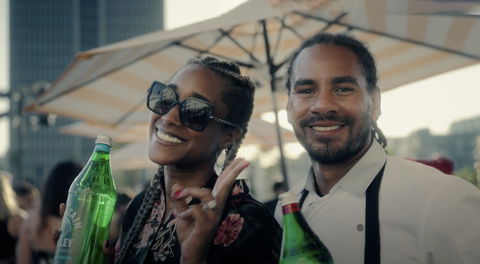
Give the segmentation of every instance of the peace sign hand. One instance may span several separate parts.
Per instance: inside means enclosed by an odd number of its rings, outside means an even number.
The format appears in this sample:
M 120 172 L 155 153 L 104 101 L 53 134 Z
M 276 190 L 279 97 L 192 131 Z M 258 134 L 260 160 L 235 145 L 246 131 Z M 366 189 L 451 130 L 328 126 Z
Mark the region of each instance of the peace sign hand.
M 195 187 L 183 189 L 181 185 L 175 185 L 172 189 L 172 197 L 174 209 L 178 216 L 176 223 L 176 233 L 180 243 L 182 252 L 181 261 L 182 264 L 193 263 L 206 263 L 206 256 L 208 248 L 217 227 L 227 198 L 228 198 L 231 187 L 240 173 L 249 166 L 250 162 L 240 159 L 236 159 L 226 168 L 218 178 L 212 191 L 206 189 Z M 200 200 L 202 204 L 189 206 L 185 199 L 190 196 Z

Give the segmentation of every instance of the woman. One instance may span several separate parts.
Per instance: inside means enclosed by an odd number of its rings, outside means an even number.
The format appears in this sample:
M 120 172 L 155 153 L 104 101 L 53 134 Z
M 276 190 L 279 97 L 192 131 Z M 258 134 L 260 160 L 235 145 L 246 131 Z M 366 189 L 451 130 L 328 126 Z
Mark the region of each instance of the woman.
M 40 207 L 32 211 L 22 226 L 19 241 L 17 259 L 17 264 L 46 264 L 53 263 L 53 257 L 55 253 L 55 245 L 52 239 L 52 230 L 56 229 L 60 230 L 62 220 L 59 213 L 59 209 L 58 204 L 66 202 L 69 188 L 72 182 L 82 169 L 81 165 L 71 161 L 65 161 L 59 163 L 54 167 L 45 181 L 42 192 L 42 197 Z
M 250 196 L 247 186 L 243 180 L 235 181 L 236 176 L 250 164 L 241 159 L 233 161 L 247 131 L 247 125 L 253 110 L 254 84 L 248 77 L 242 76 L 236 64 L 208 57 L 204 59 L 192 59 L 172 77 L 168 85 L 154 82 L 148 91 L 147 106 L 151 111 L 150 130 L 149 158 L 160 166 L 150 186 L 134 198 L 128 207 L 120 239 L 116 247 L 116 263 L 278 263 L 278 257 L 281 241 L 281 229 L 267 208 Z M 222 150 L 226 151 L 226 160 L 220 178 L 215 174 L 214 167 Z
M 15 248 L 21 225 L 23 221 L 27 216 L 27 213 L 18 206 L 15 201 L 15 195 L 10 182 L 11 176 L 10 174 L 4 171 L 0 171 L 0 235 L 2 247 L 0 249 L 0 264 L 4 264 L 15 263 Z

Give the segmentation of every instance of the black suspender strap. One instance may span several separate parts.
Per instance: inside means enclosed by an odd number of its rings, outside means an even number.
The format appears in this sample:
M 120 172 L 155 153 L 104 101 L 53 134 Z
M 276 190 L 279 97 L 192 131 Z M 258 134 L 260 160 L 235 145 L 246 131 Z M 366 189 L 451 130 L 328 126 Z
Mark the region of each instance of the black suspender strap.
M 379 191 L 386 163 L 385 163 L 367 189 L 366 194 L 366 202 L 365 225 L 365 241 L 364 264 L 380 264 L 380 241 L 379 218 Z M 309 193 L 309 190 L 304 189 L 301 194 L 299 201 L 299 207 L 302 208 L 304 202 Z
M 305 189 L 304 189 L 301 194 L 301 198 L 299 200 L 299 207 L 302 208 L 304 202 L 309 193 L 309 191 Z
M 369 186 L 366 192 L 366 203 L 365 226 L 365 241 L 364 264 L 380 264 L 380 241 L 379 218 L 379 191 L 383 174 L 385 167 L 385 163 Z

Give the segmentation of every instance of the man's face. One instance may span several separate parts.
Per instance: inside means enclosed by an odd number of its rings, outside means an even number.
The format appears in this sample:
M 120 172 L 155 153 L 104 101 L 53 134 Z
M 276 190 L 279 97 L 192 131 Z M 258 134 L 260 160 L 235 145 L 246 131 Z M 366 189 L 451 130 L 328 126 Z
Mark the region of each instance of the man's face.
M 354 156 L 364 149 L 368 148 L 371 136 L 371 122 L 377 120 L 380 114 L 380 96 L 378 88 L 369 93 L 367 89 L 367 82 L 357 57 L 349 48 L 333 45 L 318 44 L 304 49 L 297 58 L 293 67 L 289 98 L 287 106 L 288 120 L 292 125 L 297 138 L 309 154 L 312 159 L 322 164 L 334 164 L 348 159 Z

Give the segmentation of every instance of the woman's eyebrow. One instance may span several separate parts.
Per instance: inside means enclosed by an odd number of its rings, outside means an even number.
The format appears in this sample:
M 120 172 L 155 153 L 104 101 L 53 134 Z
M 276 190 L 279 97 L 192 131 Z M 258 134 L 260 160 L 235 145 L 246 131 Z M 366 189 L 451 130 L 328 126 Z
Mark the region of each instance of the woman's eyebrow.
M 194 97 L 200 99 L 209 103 L 213 103 L 211 101 L 204 96 L 196 92 L 193 92 L 191 96 L 188 97 Z M 168 84 L 167 87 L 168 87 L 175 91 L 176 92 L 178 92 L 178 85 L 174 84 Z

